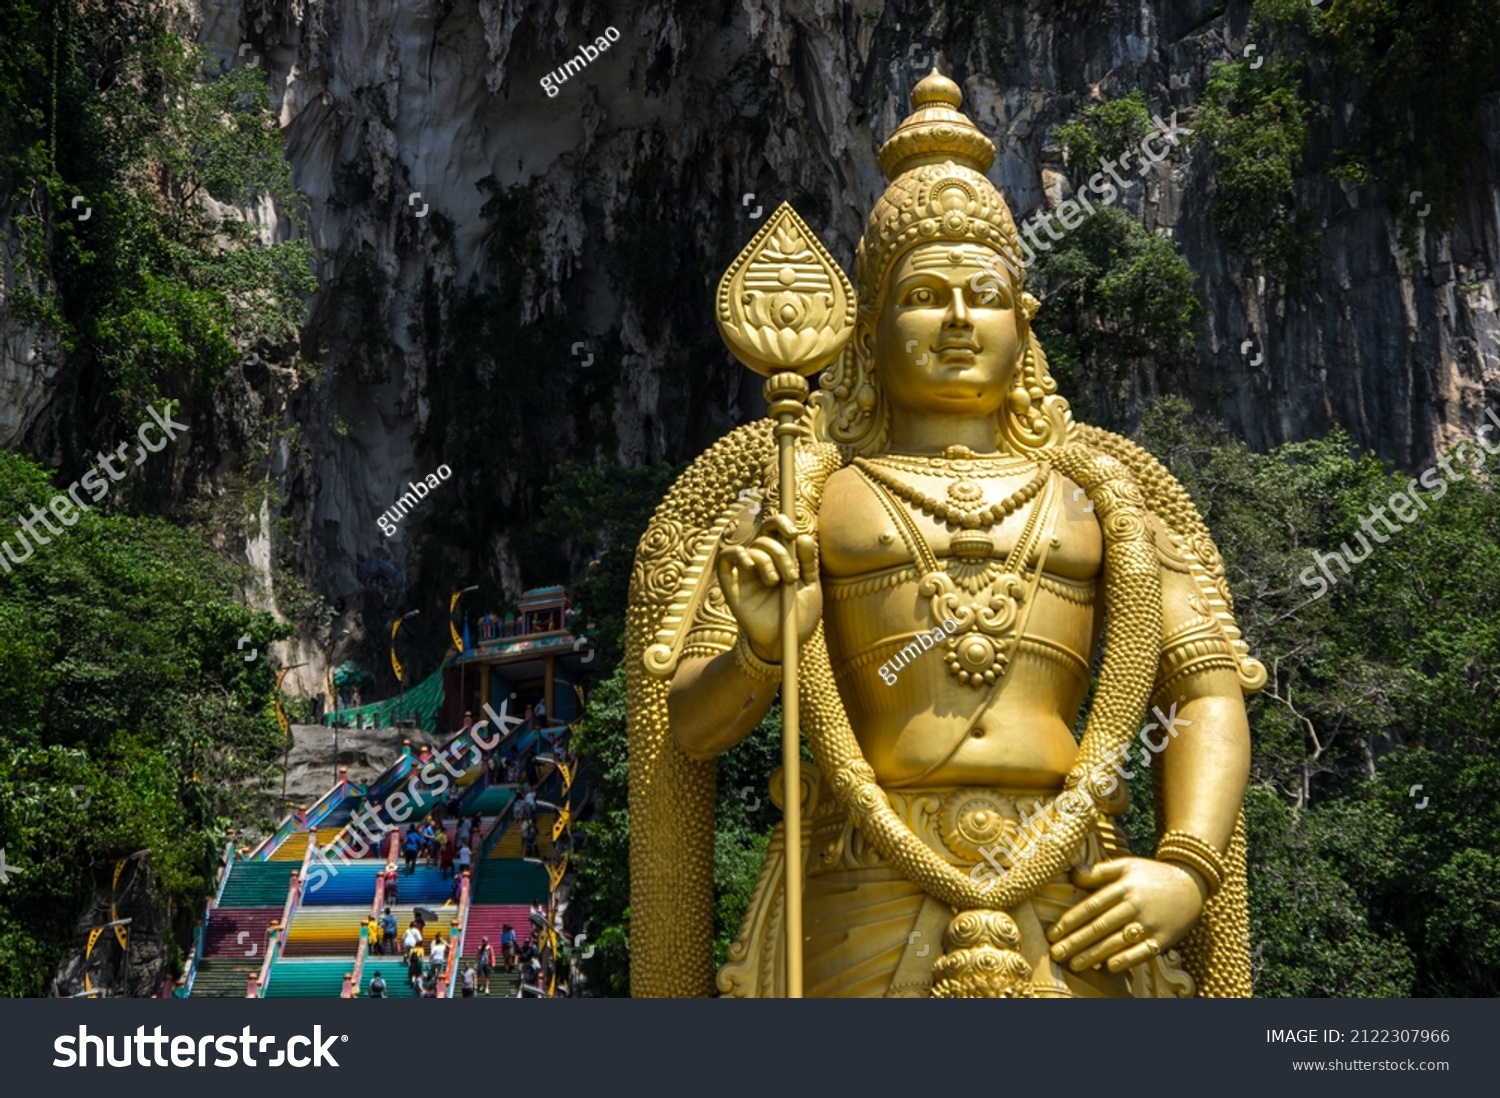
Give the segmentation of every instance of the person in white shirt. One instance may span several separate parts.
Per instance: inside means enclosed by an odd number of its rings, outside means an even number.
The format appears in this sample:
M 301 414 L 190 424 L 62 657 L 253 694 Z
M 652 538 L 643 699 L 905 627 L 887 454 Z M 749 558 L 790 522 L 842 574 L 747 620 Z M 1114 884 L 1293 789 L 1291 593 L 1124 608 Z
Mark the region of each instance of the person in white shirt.
M 462 974 L 462 983 L 461 994 L 463 998 L 473 998 L 475 994 L 475 988 L 477 980 L 476 973 L 474 968 L 471 964 Z
M 423 935 L 421 931 L 412 924 L 405 933 L 402 940 L 403 953 L 409 954 L 413 948 L 417 948 L 421 946 L 423 941 Z
M 449 947 L 443 938 L 439 935 L 432 946 L 431 955 L 434 973 L 440 973 L 445 966 Z

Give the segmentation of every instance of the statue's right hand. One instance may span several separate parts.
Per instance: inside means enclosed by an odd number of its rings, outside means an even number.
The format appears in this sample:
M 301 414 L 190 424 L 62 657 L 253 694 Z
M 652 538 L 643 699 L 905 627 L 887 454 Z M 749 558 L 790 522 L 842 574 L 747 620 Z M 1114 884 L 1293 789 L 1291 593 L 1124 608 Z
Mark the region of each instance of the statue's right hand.
M 746 546 L 724 548 L 718 558 L 718 577 L 727 605 L 756 656 L 773 664 L 781 661 L 782 627 L 781 592 L 787 586 L 795 586 L 799 645 L 806 642 L 816 628 L 821 615 L 821 590 L 818 578 L 817 544 L 810 534 L 798 534 L 791 519 L 778 513 L 761 526 L 760 535 Z

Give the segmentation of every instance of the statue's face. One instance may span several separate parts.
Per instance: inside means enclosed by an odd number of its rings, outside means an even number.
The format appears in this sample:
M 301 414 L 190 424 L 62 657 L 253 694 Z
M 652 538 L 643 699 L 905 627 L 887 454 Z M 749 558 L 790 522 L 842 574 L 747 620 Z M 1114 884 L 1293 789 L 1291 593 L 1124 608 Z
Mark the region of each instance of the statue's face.
M 889 274 L 883 309 L 873 332 L 873 359 L 880 387 L 893 407 L 920 413 L 975 416 L 992 415 L 1004 404 L 1011 386 L 1020 350 L 1020 336 L 1013 289 L 1005 279 L 996 280 L 994 270 L 1003 270 L 994 251 L 979 245 L 936 242 L 915 246 L 898 260 Z M 978 274 L 979 291 L 970 282 Z

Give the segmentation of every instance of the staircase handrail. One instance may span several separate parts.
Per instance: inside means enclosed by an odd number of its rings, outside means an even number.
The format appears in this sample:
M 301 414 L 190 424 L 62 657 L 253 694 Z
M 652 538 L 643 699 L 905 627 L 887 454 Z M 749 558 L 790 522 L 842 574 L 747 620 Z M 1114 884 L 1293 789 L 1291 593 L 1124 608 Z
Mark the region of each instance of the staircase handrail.
M 413 765 L 414 757 L 409 741 L 405 741 L 401 752 L 385 770 L 365 783 L 351 783 L 351 795 L 361 798 L 366 805 L 376 804 L 397 787 Z M 354 825 L 352 820 L 342 827 L 329 845 L 330 850 L 348 850 L 348 843 L 343 840 Z
M 262 997 L 270 982 L 272 968 L 289 934 L 291 922 L 300 906 L 309 863 L 316 851 L 317 837 L 316 828 L 309 831 L 309 840 L 299 867 L 291 876 L 286 900 L 284 904 L 281 919 L 278 925 L 280 933 L 269 935 L 270 939 L 258 982 L 258 997 Z
M 489 756 L 507 743 L 510 736 L 503 736 L 487 750 L 475 741 L 472 728 L 459 730 L 446 741 L 432 751 L 429 761 L 435 761 L 441 757 L 446 757 L 451 761 L 456 760 L 471 747 L 478 747 L 478 760 L 463 766 L 464 773 L 472 766 L 481 766 Z M 372 808 L 372 818 L 394 824 L 391 820 L 382 819 L 382 814 L 385 810 L 384 801 L 400 782 L 387 784 L 385 778 L 371 784 L 368 801 Z M 402 769 L 399 778 L 405 778 L 418 764 L 413 756 Z
M 347 767 L 339 767 L 339 779 L 306 813 L 306 828 L 313 829 L 325 818 L 350 794 L 350 784 L 347 774 Z
M 370 934 L 370 923 L 367 919 L 361 926 L 360 937 L 354 963 L 345 985 L 341 991 L 341 998 L 358 998 L 364 964 L 368 954 Z M 378 883 L 377 888 L 377 898 L 381 889 Z
M 448 960 L 437 984 L 436 993 L 438 998 L 451 997 L 449 991 L 462 954 L 465 938 L 467 920 L 470 908 L 470 893 L 472 881 L 472 871 L 465 870 L 462 876 L 457 916 L 450 926 L 458 928 L 450 933 Z
M 381 868 L 377 871 L 376 884 L 369 916 L 363 927 L 359 949 L 354 966 L 351 997 L 358 997 L 364 964 L 369 950 L 370 928 L 378 923 L 383 912 L 386 880 L 383 865 L 392 863 L 383 861 Z M 397 835 L 393 834 L 391 856 L 392 862 L 396 855 Z M 389 951 L 389 943 L 383 943 L 384 947 Z
M 304 812 L 300 809 L 291 811 L 280 821 L 275 830 L 247 854 L 245 860 L 250 861 L 266 861 L 285 839 L 298 830 L 297 825 Z
M 394 788 L 399 785 L 401 780 L 410 770 L 416 758 L 408 740 L 403 745 L 401 753 L 382 773 L 367 783 L 365 794 L 368 801 L 372 803 L 380 801 Z
M 181 978 L 173 989 L 172 996 L 178 998 L 190 998 L 192 985 L 195 978 L 198 966 L 201 962 L 207 928 L 208 915 L 206 912 L 204 918 L 193 930 L 194 942 Z
M 210 908 L 218 906 L 233 867 L 235 858 L 235 833 L 231 828 L 227 833 L 224 852 L 216 882 L 214 894 L 209 901 Z
M 173 993 L 175 997 L 185 998 L 190 997 L 193 983 L 200 964 L 212 913 L 219 903 L 233 868 L 235 859 L 234 830 L 228 828 L 224 851 L 217 874 L 214 892 L 206 900 L 203 917 L 200 924 L 194 931 L 194 947 L 184 971 L 183 975 Z

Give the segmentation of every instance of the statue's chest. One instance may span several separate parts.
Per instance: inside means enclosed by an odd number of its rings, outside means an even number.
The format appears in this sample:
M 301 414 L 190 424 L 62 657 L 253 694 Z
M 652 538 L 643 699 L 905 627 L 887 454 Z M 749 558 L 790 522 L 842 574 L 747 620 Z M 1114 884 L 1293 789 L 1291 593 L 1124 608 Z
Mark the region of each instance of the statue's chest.
M 873 487 L 851 469 L 844 469 L 829 479 L 819 516 L 820 561 L 823 572 L 832 579 L 851 579 L 918 562 L 921 546 L 909 545 L 915 533 L 933 556 L 942 561 L 959 555 L 953 541 L 961 532 L 910 502 L 888 494 L 884 502 Z M 1032 547 L 1025 557 L 1043 560 L 1044 573 L 1069 581 L 1086 582 L 1098 576 L 1102 561 L 1102 538 L 1087 497 L 1070 481 L 1058 475 L 1031 498 L 980 531 L 991 542 L 991 559 L 1001 561 L 1014 556 L 1018 545 Z M 1026 485 L 1023 479 L 1008 481 L 970 479 L 984 494 L 966 503 L 970 511 L 1002 505 Z M 948 489 L 958 478 L 912 477 L 906 481 L 928 501 L 953 498 Z M 905 512 L 905 524 L 892 514 L 893 507 Z

